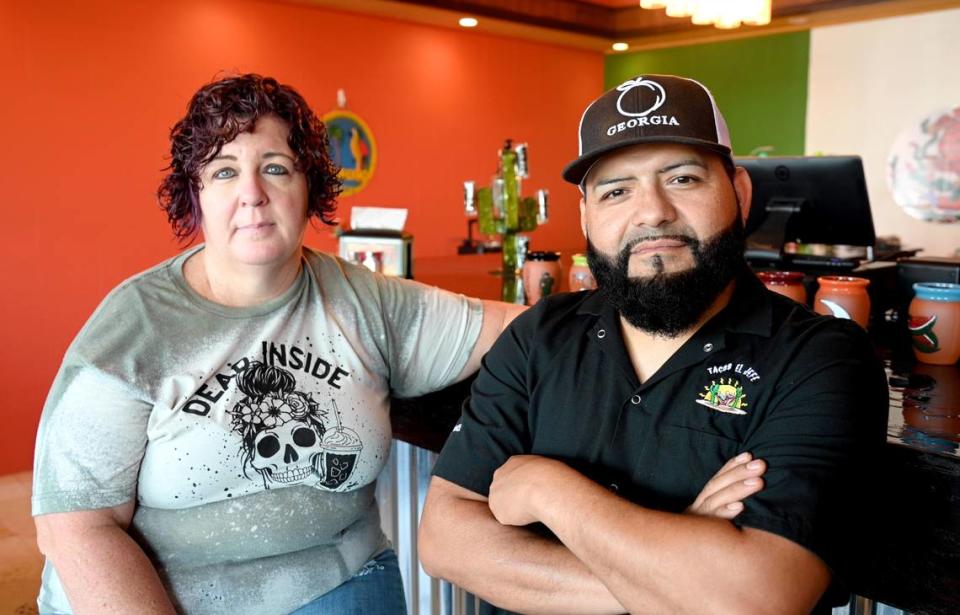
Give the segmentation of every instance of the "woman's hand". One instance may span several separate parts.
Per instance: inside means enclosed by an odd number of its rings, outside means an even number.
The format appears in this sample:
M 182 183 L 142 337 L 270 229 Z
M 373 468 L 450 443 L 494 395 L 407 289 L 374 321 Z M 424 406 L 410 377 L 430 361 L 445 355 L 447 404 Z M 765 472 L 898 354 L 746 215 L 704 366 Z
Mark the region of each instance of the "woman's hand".
M 749 496 L 760 491 L 764 483 L 761 477 L 766 469 L 766 463 L 762 460 L 754 460 L 749 452 L 744 452 L 727 462 L 706 484 L 692 505 L 686 509 L 686 513 L 730 519 L 735 518 L 744 508 L 743 500 Z

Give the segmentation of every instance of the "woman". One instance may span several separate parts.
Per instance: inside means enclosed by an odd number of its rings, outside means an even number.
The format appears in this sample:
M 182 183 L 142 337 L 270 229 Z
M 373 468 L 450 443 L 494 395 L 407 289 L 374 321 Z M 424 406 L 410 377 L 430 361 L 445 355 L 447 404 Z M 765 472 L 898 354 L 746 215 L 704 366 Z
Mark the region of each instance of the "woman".
M 37 442 L 33 505 L 39 545 L 47 558 L 39 602 L 41 612 L 196 613 L 403 613 L 405 608 L 396 559 L 381 531 L 373 493 L 376 478 L 389 455 L 389 396 L 416 396 L 448 385 L 475 371 L 484 352 L 521 307 L 483 302 L 404 280 L 384 277 L 302 246 L 309 218 L 331 224 L 339 183 L 326 150 L 324 128 L 299 94 L 269 78 L 246 74 L 207 85 L 194 94 L 185 117 L 172 129 L 172 162 L 159 194 L 175 234 L 183 239 L 202 233 L 203 243 L 122 283 L 108 295 L 69 347 L 44 409 Z
M 340 183 L 325 147 L 325 129 L 300 95 L 271 79 L 249 74 L 208 84 L 193 96 L 186 116 L 172 130 L 172 161 L 159 193 L 175 233 L 183 239 L 202 232 L 204 243 L 122 283 L 105 299 L 69 348 L 45 408 L 38 437 L 34 497 L 40 546 L 48 558 L 40 600 L 41 611 L 196 612 L 289 613 L 319 597 L 329 612 L 345 613 L 357 599 L 346 592 L 329 595 L 364 567 L 389 581 L 376 591 L 376 608 L 353 605 L 357 612 L 402 612 L 403 598 L 396 562 L 381 532 L 373 494 L 375 479 L 387 458 L 390 443 L 389 396 L 414 396 L 441 388 L 476 370 L 481 355 L 518 308 L 473 300 L 408 281 L 383 277 L 302 246 L 309 218 L 331 224 Z

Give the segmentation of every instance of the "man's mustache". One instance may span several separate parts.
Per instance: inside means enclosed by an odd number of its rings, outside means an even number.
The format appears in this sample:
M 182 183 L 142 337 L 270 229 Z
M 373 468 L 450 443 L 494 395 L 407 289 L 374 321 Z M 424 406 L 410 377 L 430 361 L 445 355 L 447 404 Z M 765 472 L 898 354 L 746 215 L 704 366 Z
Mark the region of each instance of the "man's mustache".
M 666 241 L 677 241 L 689 246 L 698 244 L 699 242 L 696 238 L 680 234 L 648 234 L 633 238 L 621 249 L 621 252 L 628 252 L 638 245 L 644 242 L 668 240 Z

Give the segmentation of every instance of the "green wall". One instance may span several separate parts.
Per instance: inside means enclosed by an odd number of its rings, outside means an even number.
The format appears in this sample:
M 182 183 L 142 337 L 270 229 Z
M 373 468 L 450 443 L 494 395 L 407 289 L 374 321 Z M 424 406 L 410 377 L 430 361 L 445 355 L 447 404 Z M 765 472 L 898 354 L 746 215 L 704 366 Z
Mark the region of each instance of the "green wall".
M 605 84 L 608 89 L 640 74 L 675 74 L 698 79 L 711 90 L 728 123 L 735 155 L 745 155 L 760 146 L 774 146 L 771 155 L 804 155 L 804 147 L 810 31 L 742 39 L 728 42 L 705 44 L 607 56 L 605 63 Z

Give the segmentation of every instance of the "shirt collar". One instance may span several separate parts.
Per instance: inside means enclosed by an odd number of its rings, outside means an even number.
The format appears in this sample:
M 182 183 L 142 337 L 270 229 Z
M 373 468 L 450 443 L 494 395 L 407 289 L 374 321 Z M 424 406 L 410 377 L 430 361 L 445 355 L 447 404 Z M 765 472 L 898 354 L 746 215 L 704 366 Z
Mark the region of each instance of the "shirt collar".
M 744 265 L 736 280 L 736 289 L 729 304 L 713 320 L 719 322 L 727 330 L 738 333 L 744 333 L 770 337 L 773 332 L 773 305 L 771 299 L 771 294 L 748 266 Z

